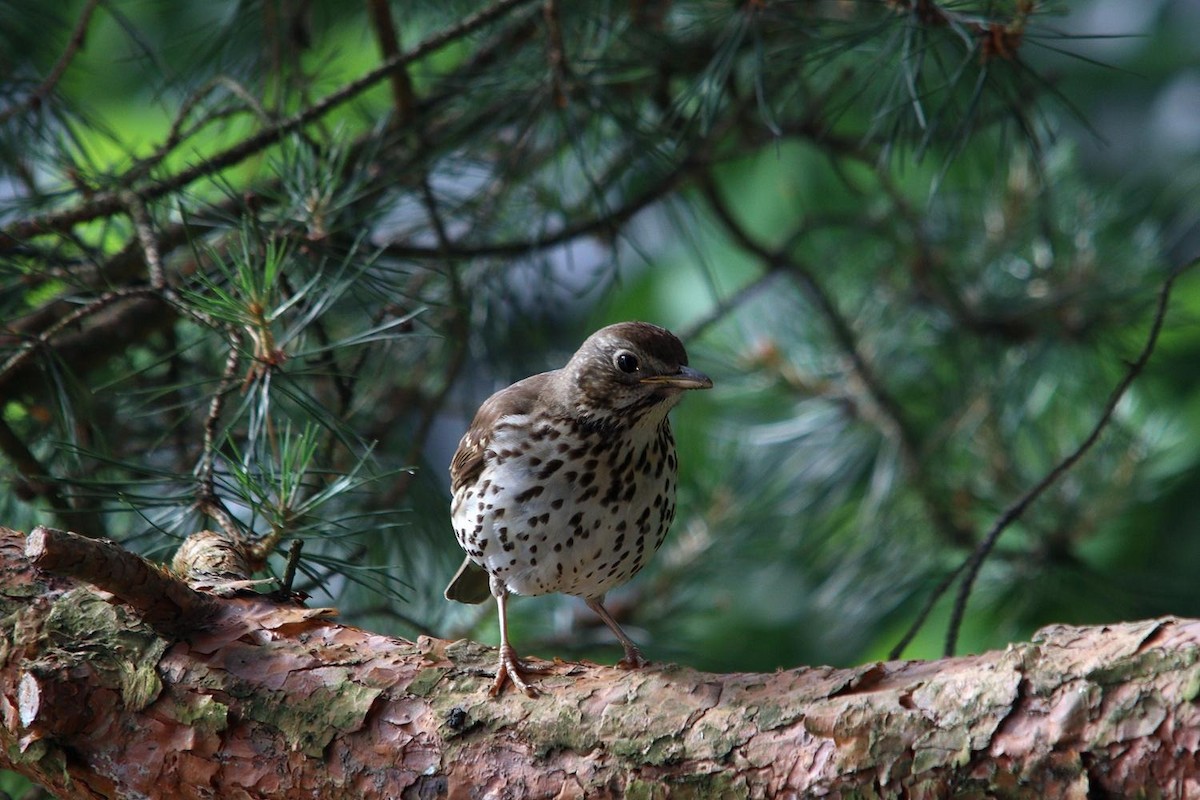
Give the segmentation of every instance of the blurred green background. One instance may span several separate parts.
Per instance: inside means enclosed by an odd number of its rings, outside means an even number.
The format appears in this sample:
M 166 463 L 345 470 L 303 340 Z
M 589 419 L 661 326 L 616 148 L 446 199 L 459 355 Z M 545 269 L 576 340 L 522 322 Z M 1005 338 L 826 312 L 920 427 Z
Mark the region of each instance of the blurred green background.
M 672 536 L 647 571 L 608 600 L 650 657 L 713 670 L 757 670 L 884 659 L 1001 514 L 1084 440 L 1147 338 L 1162 283 L 1200 252 L 1200 4 L 1190 0 L 975 3 L 723 2 L 542 3 L 344 4 L 325 1 L 0 3 L 0 340 L 9 363 L 0 378 L 5 437 L 0 523 L 23 530 L 41 522 L 114 537 L 159 559 L 215 517 L 196 506 L 206 485 L 247 536 L 305 540 L 302 588 L 353 623 L 388 633 L 497 639 L 493 607 L 455 607 L 440 596 L 461 555 L 449 527 L 446 465 L 476 406 L 490 393 L 525 375 L 561 365 L 589 332 L 612 321 L 641 318 L 673 328 L 717 388 L 688 398 L 674 415 L 681 460 L 680 509 Z M 1156 351 L 1088 454 L 1002 534 L 969 595 L 956 652 L 978 651 L 1029 637 L 1039 625 L 1200 614 L 1200 327 L 1200 278 L 1181 273 Z M 513 603 L 514 640 L 522 654 L 615 660 L 619 648 L 579 601 L 554 596 Z M 381 63 L 381 37 L 408 48 L 448 31 L 450 43 L 299 125 L 288 122 Z M 171 315 L 119 328 L 88 304 L 136 286 L 165 301 Z M 903 656 L 928 659 L 943 654 L 956 584 L 937 600 Z M 76 324 L 29 343 L 81 307 L 80 331 L 119 330 L 81 356 L 57 348 Z M 146 233 L 161 256 L 163 282 L 145 265 Z M 209 446 L 203 436 L 214 395 L 223 398 Z M 498 12 L 461 36 L 481 8 Z M 77 53 L 70 42 L 81 19 L 87 32 Z

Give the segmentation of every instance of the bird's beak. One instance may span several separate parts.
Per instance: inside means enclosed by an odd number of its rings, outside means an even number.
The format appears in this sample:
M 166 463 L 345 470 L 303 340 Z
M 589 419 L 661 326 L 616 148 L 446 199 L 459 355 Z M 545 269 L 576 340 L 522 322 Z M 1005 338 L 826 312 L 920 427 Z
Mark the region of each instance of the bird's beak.
M 710 378 L 704 374 L 687 366 L 681 366 L 677 373 L 649 376 L 641 379 L 640 383 L 683 389 L 707 389 L 712 388 L 713 384 Z

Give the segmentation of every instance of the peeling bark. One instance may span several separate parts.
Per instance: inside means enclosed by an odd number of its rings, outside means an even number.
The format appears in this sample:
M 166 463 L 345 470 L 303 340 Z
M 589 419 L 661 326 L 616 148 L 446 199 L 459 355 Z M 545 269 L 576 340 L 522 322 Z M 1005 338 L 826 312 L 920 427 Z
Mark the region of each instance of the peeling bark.
M 630 673 L 588 664 L 557 662 L 539 684 L 547 694 L 535 701 L 513 691 L 494 701 L 486 697 L 495 651 L 477 644 L 423 638 L 414 644 L 339 625 L 313 610 L 252 597 L 220 599 L 206 629 L 169 641 L 113 596 L 77 581 L 45 574 L 29 564 L 24 535 L 0 528 L 0 765 L 29 776 L 63 798 L 159 797 L 170 798 L 625 797 L 629 798 L 853 796 L 860 797 L 1049 797 L 1132 796 L 1200 797 L 1200 620 L 1166 619 L 1088 628 L 1056 626 L 1004 651 L 938 661 L 874 663 L 851 669 L 804 668 L 767 674 L 712 675 L 669 664 Z

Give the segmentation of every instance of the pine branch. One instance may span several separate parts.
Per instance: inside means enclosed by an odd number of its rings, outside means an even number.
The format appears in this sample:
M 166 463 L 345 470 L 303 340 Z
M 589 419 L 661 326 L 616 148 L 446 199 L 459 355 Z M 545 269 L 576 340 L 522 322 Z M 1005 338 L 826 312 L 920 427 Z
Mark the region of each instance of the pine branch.
M 87 0 L 77 19 L 64 50 L 40 84 L 20 102 L 15 103 L 0 111 L 0 127 L 13 117 L 38 108 L 54 90 L 69 67 L 74 58 L 84 45 L 94 12 L 100 4 L 101 0 Z
M 0 230 L 0 253 L 28 239 L 67 230 L 76 225 L 120 212 L 124 206 L 122 199 L 125 191 L 135 191 L 148 203 L 183 189 L 199 179 L 215 175 L 262 151 L 356 97 L 399 70 L 484 27 L 531 0 L 496 0 L 491 5 L 465 18 L 458 23 L 428 37 L 410 51 L 398 54 L 318 101 L 227 148 L 207 157 L 194 166 L 141 186 L 126 186 L 123 191 L 103 191 L 76 206 L 17 221 Z
M 1161 287 L 1147 338 L 1138 356 L 1129 366 L 1124 376 L 1110 393 L 1097 421 L 1082 442 L 1002 512 L 962 566 L 965 571 L 956 596 L 946 638 L 945 653 L 948 657 L 954 653 L 969 599 L 976 579 L 983 563 L 992 552 L 1000 537 L 1043 494 L 1072 469 L 1098 441 L 1108 425 L 1118 404 L 1145 368 L 1154 352 L 1164 323 L 1171 292 L 1176 280 L 1184 270 L 1200 263 L 1194 261 L 1182 269 L 1173 271 Z
M 849 358 L 856 374 L 879 411 L 887 433 L 896 439 L 913 482 L 927 512 L 946 542 L 951 543 L 965 541 L 966 534 L 935 495 L 932 482 L 920 454 L 921 450 L 915 432 L 904 411 L 888 390 L 859 347 L 856 334 L 810 269 L 790 255 L 789 249 L 796 236 L 789 237 L 787 244 L 777 250 L 770 250 L 756 241 L 736 219 L 713 183 L 704 184 L 705 197 L 719 221 L 737 244 L 760 260 L 770 270 L 781 269 L 797 280 L 800 286 L 821 315 L 842 352 Z

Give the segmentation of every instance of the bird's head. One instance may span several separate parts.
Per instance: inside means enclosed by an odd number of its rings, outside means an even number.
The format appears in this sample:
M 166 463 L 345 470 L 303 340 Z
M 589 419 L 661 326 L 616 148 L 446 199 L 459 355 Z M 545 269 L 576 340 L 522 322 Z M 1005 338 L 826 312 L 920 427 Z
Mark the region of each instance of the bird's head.
M 676 404 L 685 390 L 712 388 L 712 382 L 706 375 L 688 366 L 687 354 L 680 340 L 666 329 L 644 322 L 624 322 L 605 327 L 591 335 L 582 345 L 559 375 L 570 404 L 579 414 L 600 420 L 634 422 L 653 410 L 660 417 Z

